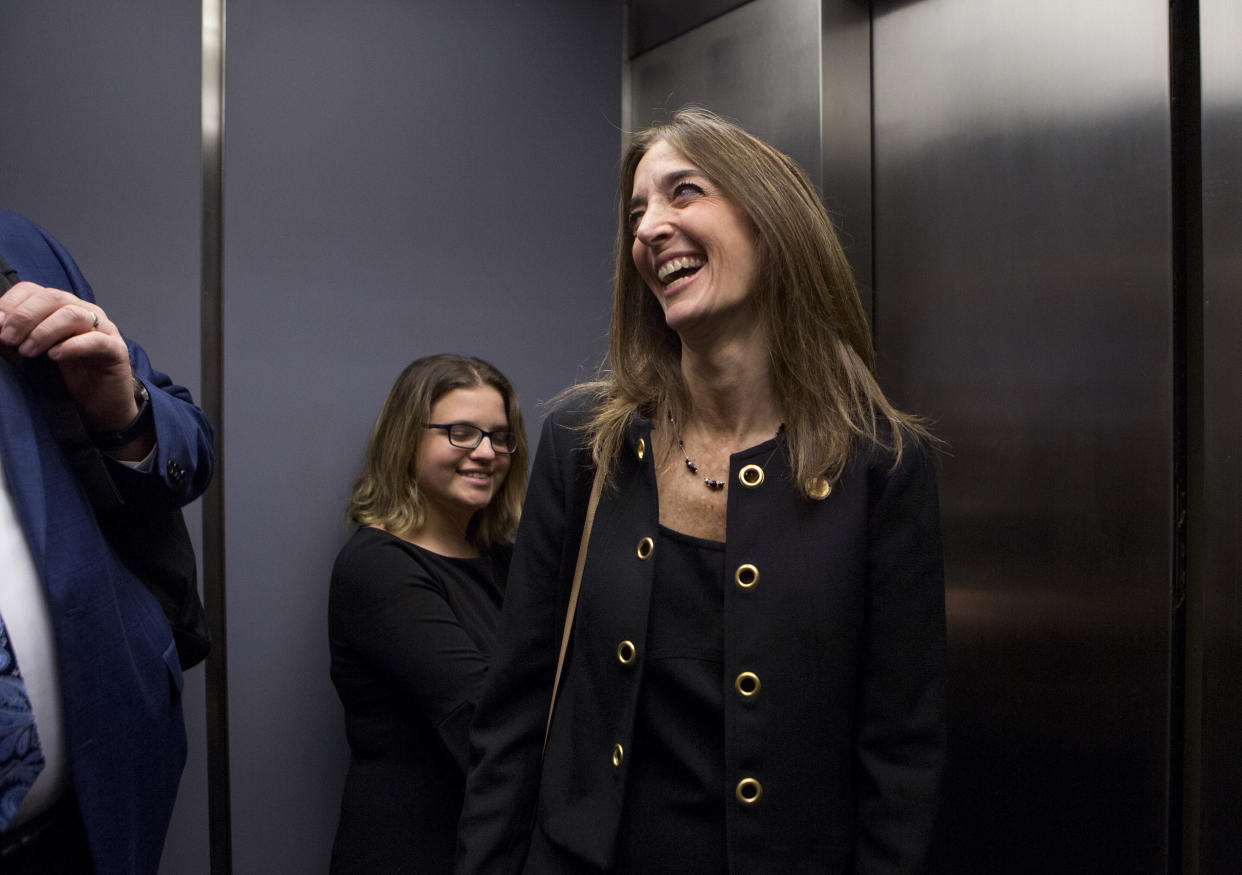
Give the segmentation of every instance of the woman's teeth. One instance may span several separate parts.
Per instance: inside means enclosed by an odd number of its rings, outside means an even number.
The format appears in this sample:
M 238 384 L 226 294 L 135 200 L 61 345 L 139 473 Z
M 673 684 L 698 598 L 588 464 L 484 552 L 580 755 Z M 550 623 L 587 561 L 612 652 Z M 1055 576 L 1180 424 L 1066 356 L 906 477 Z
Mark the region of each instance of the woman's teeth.
M 705 264 L 705 259 L 697 256 L 683 256 L 671 260 L 660 266 L 657 275 L 661 283 L 668 285 L 680 279 L 693 273 Z

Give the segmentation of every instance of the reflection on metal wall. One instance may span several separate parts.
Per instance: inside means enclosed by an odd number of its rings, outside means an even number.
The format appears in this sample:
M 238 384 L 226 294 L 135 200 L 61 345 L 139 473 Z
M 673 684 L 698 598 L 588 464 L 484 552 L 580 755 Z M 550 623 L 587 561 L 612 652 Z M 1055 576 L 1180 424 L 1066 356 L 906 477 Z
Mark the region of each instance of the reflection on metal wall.
M 869 4 L 855 0 L 824 0 L 821 4 L 821 120 L 820 136 L 823 174 L 822 195 L 836 226 L 845 254 L 854 270 L 866 314 L 872 315 L 873 260 L 871 82 L 871 32 Z
M 875 321 L 883 381 L 899 404 L 931 416 L 952 450 L 943 465 L 942 493 L 950 619 L 951 749 L 938 869 L 945 872 L 1165 872 L 1170 636 L 1172 365 L 1167 5 L 1159 0 L 999 4 L 989 0 L 876 3 L 873 24 L 875 183 Z
M 1242 352 L 1242 145 L 1242 62 L 1237 50 L 1242 41 L 1242 7 L 1233 0 L 1204 0 L 1200 4 L 1201 25 L 1203 188 L 1204 348 L 1203 391 L 1202 534 L 1203 632 L 1202 774 L 1198 844 L 1201 875 L 1232 875 L 1242 860 L 1242 761 L 1237 753 L 1242 732 L 1242 546 L 1240 542 L 1242 463 L 1238 451 L 1242 429 Z

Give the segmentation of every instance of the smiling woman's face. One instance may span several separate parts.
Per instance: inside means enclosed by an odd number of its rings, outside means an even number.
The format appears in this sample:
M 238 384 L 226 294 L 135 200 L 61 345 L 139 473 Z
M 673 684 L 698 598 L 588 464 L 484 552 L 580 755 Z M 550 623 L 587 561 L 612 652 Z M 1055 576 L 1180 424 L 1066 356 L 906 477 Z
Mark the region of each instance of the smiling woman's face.
M 758 258 L 752 226 L 742 210 L 725 197 L 719 186 L 665 141 L 656 142 L 644 155 L 636 167 L 630 204 L 629 223 L 633 238 L 631 254 L 637 270 L 663 307 L 667 324 L 679 334 L 728 331 L 730 326 L 752 327 L 754 315 L 750 299 L 758 274 Z
M 437 514 L 463 530 L 474 513 L 486 507 L 500 489 L 510 468 L 511 456 L 493 451 L 490 439 L 484 437 L 474 449 L 462 449 L 451 444 L 445 430 L 432 429 L 425 432 L 415 455 L 415 476 L 429 515 Z M 435 401 L 431 409 L 430 421 L 436 423 L 468 423 L 486 431 L 507 430 L 509 426 L 502 394 L 491 386 L 453 389 Z

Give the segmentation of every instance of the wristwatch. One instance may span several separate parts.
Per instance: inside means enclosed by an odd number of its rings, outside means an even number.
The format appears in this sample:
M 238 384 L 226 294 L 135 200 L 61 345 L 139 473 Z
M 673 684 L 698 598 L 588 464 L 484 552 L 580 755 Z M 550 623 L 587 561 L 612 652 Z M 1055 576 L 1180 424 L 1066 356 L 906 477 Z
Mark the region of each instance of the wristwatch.
M 134 376 L 134 398 L 138 408 L 138 413 L 128 424 L 118 430 L 90 431 L 89 436 L 96 447 L 102 450 L 114 450 L 125 446 L 139 437 L 150 427 L 153 417 L 149 393 L 146 386 Z

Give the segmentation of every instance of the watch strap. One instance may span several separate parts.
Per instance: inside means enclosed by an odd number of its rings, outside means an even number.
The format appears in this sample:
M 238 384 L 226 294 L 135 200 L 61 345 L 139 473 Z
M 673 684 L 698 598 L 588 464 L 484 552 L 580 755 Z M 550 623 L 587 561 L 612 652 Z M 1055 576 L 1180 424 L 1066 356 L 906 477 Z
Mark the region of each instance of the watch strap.
M 125 446 L 140 437 L 150 426 L 153 419 L 153 413 L 150 401 L 149 392 L 144 384 L 134 377 L 135 400 L 139 407 L 138 413 L 128 424 L 117 430 L 92 431 L 88 432 L 93 444 L 101 450 L 114 450 Z

